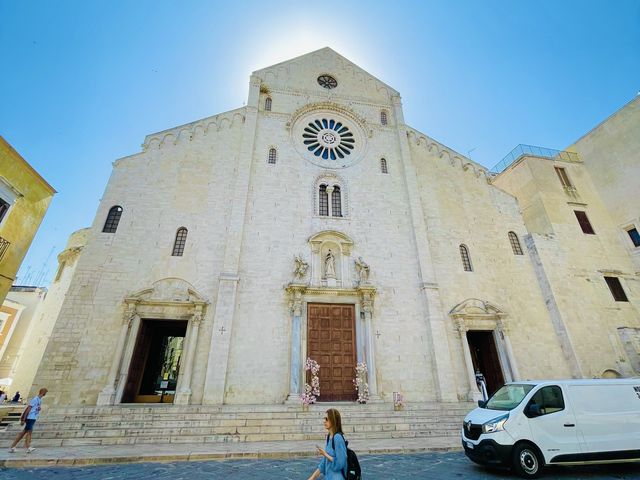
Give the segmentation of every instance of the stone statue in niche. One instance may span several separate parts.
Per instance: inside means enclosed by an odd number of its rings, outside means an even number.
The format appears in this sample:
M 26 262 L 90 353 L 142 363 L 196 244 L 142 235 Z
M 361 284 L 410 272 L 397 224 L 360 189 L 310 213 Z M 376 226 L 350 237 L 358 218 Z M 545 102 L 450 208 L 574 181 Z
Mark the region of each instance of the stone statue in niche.
M 294 279 L 301 280 L 306 276 L 309 266 L 308 262 L 305 262 L 301 255 L 296 255 L 294 258 L 295 265 L 294 272 Z
M 329 249 L 326 255 L 324 260 L 325 272 L 325 278 L 331 278 L 336 279 L 335 264 L 335 257 L 331 249 Z
M 355 259 L 355 266 L 359 284 L 364 284 L 368 283 L 369 276 L 370 272 L 370 268 L 368 264 L 363 260 L 360 255 L 356 261 Z

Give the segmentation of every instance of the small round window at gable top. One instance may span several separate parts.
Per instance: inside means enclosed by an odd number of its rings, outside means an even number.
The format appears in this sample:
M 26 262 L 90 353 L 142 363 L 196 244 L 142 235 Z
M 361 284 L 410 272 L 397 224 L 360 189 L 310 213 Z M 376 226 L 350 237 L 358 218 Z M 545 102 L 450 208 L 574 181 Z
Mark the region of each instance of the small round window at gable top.
M 338 84 L 335 78 L 329 75 L 322 75 L 317 78 L 317 80 L 318 84 L 324 88 L 327 89 L 331 89 L 336 88 Z
M 331 160 L 344 159 L 351 154 L 355 146 L 355 139 L 353 134 L 348 127 L 341 122 L 332 119 L 322 118 L 309 122 L 302 132 L 303 142 L 307 149 L 315 156 L 327 160 Z

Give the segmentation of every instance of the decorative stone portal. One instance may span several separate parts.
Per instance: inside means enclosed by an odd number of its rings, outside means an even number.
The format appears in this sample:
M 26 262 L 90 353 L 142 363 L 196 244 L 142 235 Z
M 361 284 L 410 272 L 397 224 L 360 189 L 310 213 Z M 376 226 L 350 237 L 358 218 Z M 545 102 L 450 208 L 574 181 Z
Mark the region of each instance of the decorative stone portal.
M 152 287 L 138 292 L 124 299 L 123 320 L 114 351 L 111 365 L 106 383 L 98 398 L 97 405 L 110 405 L 121 402 L 127 387 L 127 396 L 123 400 L 134 401 L 137 393 L 132 385 L 134 378 L 129 383 L 129 376 L 138 361 L 134 359 L 134 354 L 143 350 L 135 349 L 137 341 L 146 335 L 142 326 L 143 322 L 169 321 L 178 322 L 182 325 L 175 328 L 169 336 L 178 337 L 183 336 L 184 340 L 180 342 L 182 351 L 180 361 L 177 365 L 177 380 L 173 402 L 177 404 L 189 404 L 191 393 L 191 379 L 199 329 L 208 302 L 186 281 L 175 278 L 167 278 L 154 283 Z M 143 382 L 143 377 L 138 383 Z
M 347 235 L 334 231 L 324 231 L 310 237 L 309 242 L 311 257 L 310 266 L 301 254 L 294 257 L 293 280 L 285 288 L 289 301 L 289 313 L 291 317 L 291 340 L 290 385 L 287 403 L 300 403 L 305 378 L 304 363 L 309 354 L 326 356 L 325 347 L 316 342 L 339 343 L 334 347 L 350 358 L 333 361 L 327 358 L 327 365 L 337 368 L 325 382 L 332 382 L 335 374 L 336 387 L 330 385 L 322 401 L 332 397 L 346 399 L 348 387 L 352 389 L 353 400 L 357 398 L 354 384 L 356 362 L 366 362 L 368 371 L 369 402 L 379 401 L 377 386 L 373 328 L 373 305 L 376 289 L 370 282 L 371 267 L 360 257 L 354 261 L 351 256 L 353 242 Z M 347 342 L 349 327 L 344 322 L 354 324 L 354 354 L 341 343 Z M 318 317 L 321 324 L 325 315 L 329 328 L 318 327 Z M 332 317 L 331 308 L 340 309 L 339 319 Z M 324 386 L 321 380 L 320 390 L 322 398 Z M 350 309 L 351 313 L 343 315 L 345 309 Z M 329 336 L 320 341 L 323 334 Z M 351 387 L 346 386 L 348 377 Z M 337 328 L 331 326 L 333 321 Z M 313 358 L 322 364 L 320 359 Z M 336 326 L 342 321 L 342 326 Z
M 454 307 L 449 314 L 456 324 L 460 339 L 466 368 L 469 387 L 468 399 L 475 401 L 483 399 L 476 382 L 476 369 L 484 376 L 488 386 L 493 391 L 501 386 L 504 381 L 513 381 L 519 378 L 517 367 L 508 335 L 506 320 L 507 316 L 502 310 L 489 302 L 476 299 L 467 299 Z

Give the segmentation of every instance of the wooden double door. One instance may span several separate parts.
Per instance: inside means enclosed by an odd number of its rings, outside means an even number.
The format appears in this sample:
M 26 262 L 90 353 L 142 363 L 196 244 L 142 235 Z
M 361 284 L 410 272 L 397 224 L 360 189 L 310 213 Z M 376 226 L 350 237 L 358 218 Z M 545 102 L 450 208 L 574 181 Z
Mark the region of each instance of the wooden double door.
M 320 395 L 317 401 L 354 401 L 358 398 L 354 383 L 357 359 L 356 355 L 355 328 L 355 306 L 351 304 L 331 304 L 309 303 L 307 314 L 308 327 L 307 356 L 319 363 Z M 310 372 L 307 372 L 307 383 L 311 383 Z

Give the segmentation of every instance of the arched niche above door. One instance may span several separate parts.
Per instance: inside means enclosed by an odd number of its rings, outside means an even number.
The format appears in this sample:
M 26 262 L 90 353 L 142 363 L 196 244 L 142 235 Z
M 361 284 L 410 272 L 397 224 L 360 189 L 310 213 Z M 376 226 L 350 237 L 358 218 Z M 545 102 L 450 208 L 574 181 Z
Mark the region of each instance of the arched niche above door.
M 350 267 L 350 258 L 353 245 L 353 241 L 346 235 L 340 232 L 332 230 L 327 230 L 315 234 L 309 238 L 308 242 L 311 248 L 311 263 L 312 267 L 311 278 L 311 284 L 316 286 L 339 287 L 350 287 L 352 282 Z

